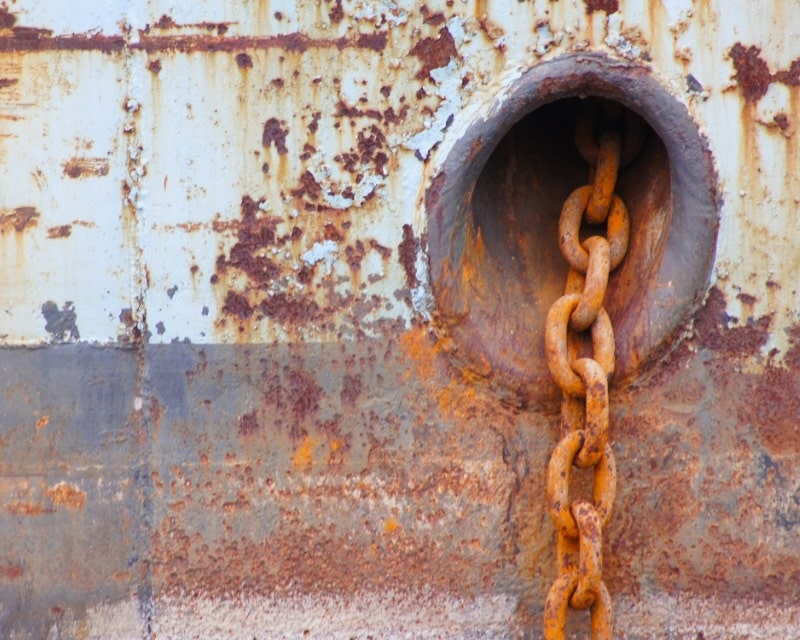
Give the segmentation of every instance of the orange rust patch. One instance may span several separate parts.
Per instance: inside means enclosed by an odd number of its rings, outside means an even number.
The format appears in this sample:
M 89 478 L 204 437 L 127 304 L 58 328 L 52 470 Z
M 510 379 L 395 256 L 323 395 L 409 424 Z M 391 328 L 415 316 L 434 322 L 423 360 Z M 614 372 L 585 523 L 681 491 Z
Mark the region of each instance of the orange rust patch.
M 346 453 L 347 449 L 344 439 L 340 438 L 336 438 L 332 439 L 329 439 L 329 450 L 328 465 L 331 467 L 342 465 L 344 461 L 344 453 Z
M 36 421 L 35 426 L 37 430 L 39 430 L 49 425 L 50 421 L 50 415 L 43 415 Z
M 64 483 L 60 483 L 49 488 L 46 494 L 56 506 L 63 506 L 73 509 L 82 509 L 85 503 L 86 497 L 86 493 L 71 485 Z
M 109 161 L 105 158 L 78 158 L 76 157 L 69 160 L 62 165 L 63 169 L 63 175 L 75 179 L 88 176 L 93 176 L 98 177 L 108 175 L 110 168 Z
M 453 415 L 459 418 L 468 418 L 471 413 L 477 397 L 476 389 L 473 385 L 465 386 L 454 381 L 441 390 L 437 395 L 437 399 L 439 407 L 441 413 Z
M 440 343 L 433 339 L 425 327 L 416 327 L 401 335 L 400 343 L 407 354 L 414 362 L 417 376 L 422 380 L 430 380 L 437 373 L 437 365 L 436 361 L 440 350 Z M 407 380 L 414 372 L 409 369 L 406 373 Z
M 485 379 L 471 371 L 452 368 L 441 356 L 447 348 L 447 341 L 433 337 L 425 327 L 419 327 L 406 332 L 400 339 L 401 344 L 415 364 L 415 370 L 406 371 L 406 380 L 415 375 L 427 385 L 432 398 L 443 416 L 451 416 L 460 419 L 468 419 L 473 416 L 477 406 L 482 400 L 478 389 L 485 389 Z M 445 371 L 450 380 L 448 384 L 442 384 L 441 377 Z M 495 402 L 495 398 L 490 396 L 489 403 Z
M 311 469 L 313 462 L 313 453 L 317 443 L 314 439 L 307 435 L 297 449 L 292 457 L 292 463 L 295 468 L 300 470 Z
M 12 230 L 19 233 L 30 227 L 37 225 L 40 214 L 34 207 L 26 206 L 18 207 L 10 211 L 0 213 L 0 234 L 4 234 Z
M 384 530 L 387 534 L 391 534 L 397 530 L 402 528 L 401 524 L 393 517 L 389 517 L 384 523 Z

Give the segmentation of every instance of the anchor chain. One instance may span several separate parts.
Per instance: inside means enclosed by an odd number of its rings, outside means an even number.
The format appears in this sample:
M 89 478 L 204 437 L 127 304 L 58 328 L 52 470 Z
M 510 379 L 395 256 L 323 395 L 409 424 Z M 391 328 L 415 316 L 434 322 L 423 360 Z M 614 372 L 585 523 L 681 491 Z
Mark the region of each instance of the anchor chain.
M 616 461 L 608 440 L 609 422 L 608 379 L 614 370 L 615 354 L 613 327 L 603 304 L 610 272 L 619 266 L 627 251 L 630 227 L 627 208 L 615 191 L 620 166 L 631 161 L 641 149 L 643 133 L 640 120 L 630 112 L 623 114 L 608 102 L 602 115 L 594 112 L 585 102 L 578 111 L 575 133 L 576 148 L 591 168 L 589 184 L 575 189 L 564 202 L 559 221 L 559 248 L 570 267 L 564 293 L 551 307 L 546 318 L 545 341 L 547 363 L 554 380 L 562 392 L 561 417 L 561 438 L 550 458 L 547 475 L 547 505 L 557 532 L 558 577 L 549 590 L 544 611 L 544 639 L 563 640 L 568 607 L 591 610 L 590 630 L 592 640 L 609 640 L 614 632 L 611 599 L 602 578 L 602 532 L 610 518 L 616 493 Z M 592 500 L 570 500 L 570 483 L 573 466 L 593 470 Z M 581 241 L 580 230 L 583 223 L 590 226 L 606 225 L 606 235 L 593 235 Z M 591 357 L 581 357 L 581 338 L 587 334 L 591 337 Z M 617 125 L 595 137 L 595 122 L 600 119 Z

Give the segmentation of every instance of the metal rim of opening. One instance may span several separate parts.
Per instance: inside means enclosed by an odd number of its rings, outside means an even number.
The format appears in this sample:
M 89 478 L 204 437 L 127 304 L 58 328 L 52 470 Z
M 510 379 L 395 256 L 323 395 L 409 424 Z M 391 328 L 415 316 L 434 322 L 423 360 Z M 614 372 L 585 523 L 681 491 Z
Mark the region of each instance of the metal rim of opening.
M 448 153 L 426 193 L 425 203 L 428 220 L 428 247 L 439 328 L 446 336 L 453 360 L 492 383 L 506 400 L 521 405 L 550 401 L 559 396 L 548 375 L 541 345 L 511 339 L 503 346 L 491 346 L 505 338 L 497 332 L 524 332 L 536 323 L 543 326 L 546 306 L 533 309 L 533 318 L 517 318 L 511 323 L 493 322 L 502 310 L 525 307 L 525 298 L 503 300 L 502 295 L 512 288 L 517 296 L 531 284 L 515 282 L 513 288 L 480 278 L 492 258 L 477 254 L 486 249 L 481 245 L 477 251 L 472 206 L 476 184 L 497 147 L 517 123 L 546 105 L 571 98 L 596 97 L 617 101 L 643 118 L 666 149 L 671 202 L 670 221 L 659 241 L 659 258 L 633 295 L 638 298 L 615 322 L 617 341 L 617 368 L 614 378 L 618 385 L 666 349 L 702 301 L 709 280 L 715 254 L 719 203 L 716 177 L 709 148 L 685 105 L 668 92 L 653 76 L 649 68 L 599 54 L 570 54 L 529 68 L 491 109 L 489 116 L 470 123 Z M 478 299 L 485 293 L 489 301 Z

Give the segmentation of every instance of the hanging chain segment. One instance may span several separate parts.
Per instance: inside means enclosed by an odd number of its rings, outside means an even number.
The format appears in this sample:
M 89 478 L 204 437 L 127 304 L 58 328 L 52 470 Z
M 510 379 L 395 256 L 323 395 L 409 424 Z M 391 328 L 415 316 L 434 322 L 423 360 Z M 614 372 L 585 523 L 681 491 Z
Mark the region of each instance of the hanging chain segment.
M 557 532 L 558 576 L 548 593 L 544 614 L 544 636 L 546 640 L 563 640 L 568 607 L 591 610 L 591 639 L 596 640 L 611 639 L 613 631 L 611 600 L 602 578 L 602 531 L 610 517 L 616 493 L 616 462 L 608 439 L 609 421 L 608 378 L 614 370 L 614 334 L 610 319 L 603 306 L 609 275 L 622 261 L 627 251 L 630 226 L 627 208 L 615 191 L 620 165 L 633 159 L 641 147 L 642 133 L 635 116 L 629 112 L 624 115 L 624 136 L 612 129 L 595 137 L 595 114 L 583 105 L 578 112 L 575 133 L 576 147 L 591 167 L 590 184 L 576 188 L 564 203 L 559 221 L 559 243 L 562 254 L 570 266 L 564 295 L 553 304 L 547 315 L 545 334 L 546 357 L 551 374 L 562 392 L 561 439 L 553 452 L 548 466 L 547 481 L 548 508 Z M 592 500 L 570 500 L 572 466 L 593 470 Z M 580 333 L 589 331 L 591 336 L 592 357 L 580 357 L 576 343 Z M 582 223 L 606 226 L 606 236 L 594 235 L 581 242 L 580 231 Z M 605 118 L 623 120 L 623 115 L 612 106 L 604 114 Z

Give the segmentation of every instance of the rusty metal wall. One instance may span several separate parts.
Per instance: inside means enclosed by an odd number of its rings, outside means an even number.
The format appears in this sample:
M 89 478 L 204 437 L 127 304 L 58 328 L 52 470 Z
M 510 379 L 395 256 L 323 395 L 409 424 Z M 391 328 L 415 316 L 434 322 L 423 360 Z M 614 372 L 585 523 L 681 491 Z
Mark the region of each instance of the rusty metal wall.
M 0 2 L 0 468 L 0 636 L 11 638 L 540 638 L 542 605 L 555 573 L 554 531 L 543 506 L 545 464 L 558 436 L 558 403 L 513 401 L 451 356 L 448 330 L 439 320 L 428 256 L 429 198 L 447 158 L 473 124 L 496 116 L 527 71 L 574 53 L 601 54 L 617 67 L 658 82 L 696 127 L 715 177 L 697 188 L 713 198 L 719 223 L 705 293 L 663 348 L 611 391 L 612 438 L 621 476 L 615 514 L 606 535 L 605 578 L 615 601 L 619 638 L 800 638 L 800 454 L 800 358 L 797 122 L 800 78 L 800 5 L 792 0 L 767 3 L 699 0 L 360 1 L 13 0 Z

